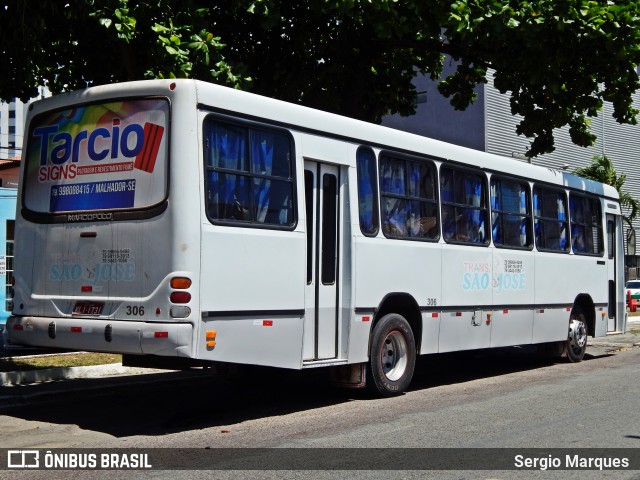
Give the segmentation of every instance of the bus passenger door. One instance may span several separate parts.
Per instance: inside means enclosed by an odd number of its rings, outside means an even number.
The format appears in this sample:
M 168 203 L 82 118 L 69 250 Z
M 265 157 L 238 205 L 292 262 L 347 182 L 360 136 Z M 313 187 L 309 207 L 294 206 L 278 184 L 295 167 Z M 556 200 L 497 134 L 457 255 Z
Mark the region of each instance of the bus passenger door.
M 303 360 L 317 360 L 337 357 L 338 304 L 338 278 L 339 190 L 339 170 L 336 166 L 305 160 L 305 194 L 307 245 L 307 263 L 303 352 Z
M 618 308 L 618 296 L 617 267 L 616 263 L 617 259 L 617 227 L 616 216 L 608 214 L 606 216 L 607 239 L 608 275 L 607 274 L 608 284 L 608 313 L 607 332 L 617 331 L 622 324 L 619 316 L 624 310 Z

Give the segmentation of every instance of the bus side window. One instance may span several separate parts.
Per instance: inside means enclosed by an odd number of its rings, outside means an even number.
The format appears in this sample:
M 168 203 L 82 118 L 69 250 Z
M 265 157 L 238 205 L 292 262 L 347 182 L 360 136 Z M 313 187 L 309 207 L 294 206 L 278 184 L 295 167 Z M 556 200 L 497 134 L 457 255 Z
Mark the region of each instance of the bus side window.
M 284 133 L 232 124 L 217 120 L 210 115 L 205 122 L 205 143 L 207 207 L 207 215 L 211 221 L 242 223 L 246 225 L 266 225 L 290 227 L 294 225 L 293 184 L 292 149 L 290 137 Z
M 384 154 L 380 158 L 380 189 L 382 225 L 382 232 L 389 238 L 402 238 L 435 241 L 439 238 L 436 191 L 435 185 L 436 179 L 435 165 L 431 161 Z
M 490 194 L 492 211 L 492 232 L 494 244 L 498 246 L 521 248 L 529 248 L 532 244 L 532 239 L 530 233 L 530 227 L 531 215 L 529 205 L 529 188 L 527 184 L 508 179 L 492 178 Z
M 571 191 L 570 198 L 570 211 L 571 231 L 572 235 L 571 240 L 572 250 L 575 254 L 598 255 L 603 255 L 604 251 L 604 242 L 600 201 L 596 198 L 576 194 Z
M 481 245 L 488 245 L 489 241 L 488 230 L 488 210 L 486 200 L 486 178 L 483 174 L 454 169 L 450 167 L 442 167 L 440 173 L 440 180 L 442 204 L 443 235 L 446 242 L 460 242 Z
M 565 193 L 557 190 L 544 188 L 535 185 L 533 192 L 534 222 L 535 240 L 538 250 L 568 253 L 567 235 L 568 229 L 568 221 L 566 213 L 566 198 Z
M 357 179 L 360 229 L 364 235 L 371 236 L 375 236 L 378 232 L 379 227 L 378 214 L 377 174 L 375 153 L 369 148 L 362 147 L 358 149 L 356 161 L 357 165 Z

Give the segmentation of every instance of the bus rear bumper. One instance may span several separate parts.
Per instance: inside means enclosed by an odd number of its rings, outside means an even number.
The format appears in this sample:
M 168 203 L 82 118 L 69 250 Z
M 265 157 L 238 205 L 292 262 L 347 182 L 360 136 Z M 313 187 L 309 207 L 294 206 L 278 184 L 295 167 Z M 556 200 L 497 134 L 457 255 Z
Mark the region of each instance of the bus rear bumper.
M 10 316 L 6 322 L 7 340 L 10 345 L 20 345 L 117 353 L 165 355 L 163 356 L 192 356 L 193 325 L 186 323 L 151 323 L 136 321 L 107 320 L 80 318 L 63 318 L 20 316 Z

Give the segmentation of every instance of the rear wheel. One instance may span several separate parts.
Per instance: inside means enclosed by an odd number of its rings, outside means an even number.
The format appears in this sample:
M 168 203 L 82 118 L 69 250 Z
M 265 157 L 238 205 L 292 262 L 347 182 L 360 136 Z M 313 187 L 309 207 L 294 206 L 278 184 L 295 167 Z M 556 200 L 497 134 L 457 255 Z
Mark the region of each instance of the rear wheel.
M 588 330 L 584 314 L 580 309 L 576 308 L 571 315 L 569 326 L 568 337 L 565 348 L 565 356 L 570 362 L 575 363 L 582 361 L 586 351 Z
M 371 344 L 370 358 L 367 370 L 367 387 L 372 391 L 383 396 L 392 396 L 401 394 L 406 390 L 412 378 L 415 366 L 416 356 L 415 340 L 412 330 L 405 318 L 398 314 L 392 313 L 384 316 L 374 328 Z

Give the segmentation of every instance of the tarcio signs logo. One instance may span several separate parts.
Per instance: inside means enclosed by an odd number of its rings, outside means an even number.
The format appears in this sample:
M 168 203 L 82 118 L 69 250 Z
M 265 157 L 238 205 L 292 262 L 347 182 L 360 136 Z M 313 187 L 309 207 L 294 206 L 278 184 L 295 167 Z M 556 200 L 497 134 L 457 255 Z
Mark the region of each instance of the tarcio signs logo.
M 100 210 L 142 207 L 156 203 L 164 198 L 166 185 L 168 102 L 160 98 L 84 106 L 37 116 L 32 127 L 27 151 L 26 205 L 29 209 L 40 212 L 59 212 Z

